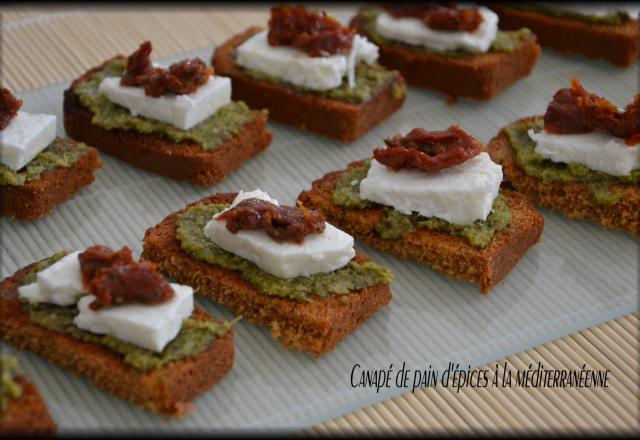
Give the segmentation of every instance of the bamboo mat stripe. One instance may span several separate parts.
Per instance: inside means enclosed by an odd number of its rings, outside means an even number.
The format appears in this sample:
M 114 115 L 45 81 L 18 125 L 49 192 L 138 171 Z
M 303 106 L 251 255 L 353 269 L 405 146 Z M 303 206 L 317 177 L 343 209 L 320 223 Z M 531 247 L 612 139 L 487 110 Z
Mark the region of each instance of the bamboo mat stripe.
M 458 393 L 451 389 L 427 388 L 395 397 L 316 425 L 303 432 L 310 436 L 371 433 L 386 434 L 400 431 L 481 433 L 502 430 L 518 431 L 532 429 L 554 432 L 604 430 L 640 431 L 639 415 L 640 385 L 638 378 L 640 346 L 640 313 L 635 312 L 488 364 L 507 362 L 512 369 L 523 369 L 532 363 L 541 362 L 548 368 L 580 369 L 584 364 L 593 369 L 611 369 L 613 379 L 608 389 L 513 388 L 509 390 L 465 388 Z M 16 91 L 25 91 L 71 79 L 116 53 L 129 53 L 145 38 L 154 42 L 154 55 L 159 58 L 175 53 L 218 44 L 238 30 L 251 25 L 264 25 L 268 17 L 267 6 L 236 6 L 188 7 L 178 10 L 167 7 L 121 7 L 117 10 L 101 7 L 74 9 L 60 6 L 24 7 L 5 7 L 1 9 L 1 84 Z M 327 9 L 335 13 L 341 11 L 333 5 Z M 73 229 L 73 219 L 69 218 L 69 228 Z

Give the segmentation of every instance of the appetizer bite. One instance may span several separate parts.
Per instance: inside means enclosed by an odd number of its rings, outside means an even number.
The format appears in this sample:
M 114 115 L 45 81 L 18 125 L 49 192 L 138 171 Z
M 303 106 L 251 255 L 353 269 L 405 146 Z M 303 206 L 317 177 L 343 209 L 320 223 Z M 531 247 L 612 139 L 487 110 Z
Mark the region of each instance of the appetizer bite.
M 551 48 L 561 53 L 581 55 L 590 58 L 601 58 L 613 64 L 623 67 L 632 66 L 640 57 L 640 25 L 639 16 L 640 8 L 637 4 L 599 3 L 538 2 L 534 3 L 520 2 L 488 3 L 489 7 L 500 16 L 500 29 L 517 29 L 525 26 L 535 33 L 541 46 Z
M 0 436 L 18 435 L 22 436 L 45 435 L 50 435 L 55 433 L 57 429 L 56 425 L 49 415 L 46 405 L 32 382 L 27 379 L 19 369 L 17 359 L 12 356 L 0 354 Z
M 260 190 L 248 192 L 216 194 L 189 205 L 184 209 L 170 215 L 159 224 L 145 232 L 143 258 L 157 263 L 160 270 L 177 281 L 191 284 L 199 295 L 214 299 L 255 324 L 269 327 L 274 339 L 280 340 L 286 348 L 304 350 L 318 357 L 334 349 L 335 345 L 391 300 L 390 283 L 393 277 L 392 273 L 354 250 L 352 237 L 328 223 L 321 214 L 304 208 L 283 206 Z
M 0 91 L 0 216 L 6 216 L 21 220 L 34 220 L 44 216 L 69 199 L 82 188 L 92 183 L 95 179 L 94 172 L 102 166 L 98 157 L 97 150 L 71 139 L 64 139 L 56 136 L 56 115 L 36 114 L 19 111 L 24 101 L 14 97 L 9 89 L 3 87 Z
M 304 7 L 279 6 L 272 8 L 268 29 L 252 27 L 230 39 L 215 50 L 212 62 L 217 71 L 233 79 L 233 98 L 244 100 L 251 106 L 268 108 L 270 117 L 274 120 L 345 142 L 353 141 L 401 107 L 405 98 L 404 82 L 399 72 L 387 70 L 377 63 L 378 47 L 334 19 L 317 10 L 308 10 Z
M 489 100 L 518 80 L 528 75 L 536 62 L 540 52 L 535 36 L 526 27 L 513 32 L 498 32 L 498 16 L 485 7 L 458 7 L 454 5 L 431 2 L 427 4 L 385 4 L 381 6 L 364 6 L 351 21 L 351 27 L 380 47 L 380 63 L 386 67 L 399 70 L 409 85 L 429 88 L 445 94 L 452 98 L 465 97 L 480 100 Z
M 232 324 L 215 321 L 193 304 L 193 290 L 189 286 L 166 282 L 153 263 L 133 261 L 130 248 L 125 247 L 116 252 L 105 246 L 92 246 L 85 250 L 68 253 L 62 252 L 23 268 L 0 283 L 0 337 L 18 348 L 33 351 L 54 364 L 93 381 L 97 387 L 152 411 L 168 416 L 179 416 L 196 408 L 191 401 L 218 382 L 231 368 L 234 356 Z
M 640 94 L 636 95 L 633 102 L 623 111 L 605 99 L 586 91 L 574 77 L 570 87 L 561 89 L 556 92 L 544 116 L 526 117 L 508 125 L 489 143 L 488 148 L 492 158 L 503 166 L 506 178 L 514 188 L 523 193 L 535 204 L 559 211 L 568 217 L 592 220 L 607 228 L 625 230 L 635 235 L 640 235 Z
M 444 131 L 429 131 L 417 127 L 404 136 L 398 135 L 385 140 L 386 148 L 376 148 L 371 159 L 353 162 L 344 170 L 330 173 L 312 183 L 311 190 L 302 192 L 297 200 L 302 206 L 323 212 L 329 220 L 364 243 L 393 254 L 429 265 L 451 277 L 479 284 L 484 294 L 505 277 L 529 248 L 539 241 L 543 226 L 543 217 L 531 207 L 525 196 L 513 191 L 501 189 L 502 170 L 478 142 L 455 124 Z
M 91 69 L 74 81 L 64 94 L 64 122 L 66 131 L 71 137 L 88 142 L 106 153 L 131 164 L 176 180 L 187 180 L 193 184 L 205 186 L 219 182 L 229 173 L 270 145 L 272 134 L 265 127 L 267 112 L 250 110 L 244 102 L 231 100 L 231 80 L 218 75 L 199 58 L 185 59 L 164 68 L 150 61 L 151 44 L 148 40 L 127 58 L 118 55 Z

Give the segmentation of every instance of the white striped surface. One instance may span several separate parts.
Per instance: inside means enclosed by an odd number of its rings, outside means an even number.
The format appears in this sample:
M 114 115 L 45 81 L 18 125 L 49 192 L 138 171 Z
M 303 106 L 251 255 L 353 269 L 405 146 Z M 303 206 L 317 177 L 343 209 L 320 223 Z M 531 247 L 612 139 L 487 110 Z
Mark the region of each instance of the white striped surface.
M 484 297 L 474 285 L 450 280 L 430 268 L 359 246 L 363 252 L 395 270 L 392 304 L 377 314 L 329 354 L 317 360 L 302 353 L 286 351 L 263 330 L 242 321 L 235 326 L 236 361 L 232 370 L 215 388 L 197 400 L 198 411 L 182 419 L 170 422 L 93 388 L 90 382 L 50 365 L 37 356 L 26 352 L 19 353 L 21 364 L 40 389 L 63 433 L 100 429 L 152 429 L 185 432 L 206 428 L 239 429 L 263 428 L 296 430 L 407 390 L 391 389 L 377 395 L 374 390 L 350 389 L 350 371 L 356 361 L 365 368 L 380 369 L 406 361 L 409 368 L 445 368 L 449 361 L 476 366 L 637 309 L 639 243 L 627 234 L 604 230 L 592 223 L 569 220 L 545 211 L 545 228 L 541 244 L 530 250 L 501 285 Z M 532 74 L 489 103 L 461 102 L 449 107 L 441 95 L 411 88 L 403 108 L 382 124 L 349 146 L 269 122 L 275 138 L 269 149 L 216 186 L 204 189 L 162 178 L 102 155 L 105 167 L 98 172 L 96 182 L 42 220 L 27 223 L 0 219 L 1 262 L 0 276 L 7 276 L 22 266 L 62 249 L 81 249 L 97 242 L 113 246 L 130 245 L 139 256 L 144 231 L 184 205 L 214 192 L 261 188 L 282 202 L 292 203 L 301 190 L 309 188 L 311 180 L 370 154 L 371 148 L 382 145 L 382 138 L 419 126 L 439 130 L 456 123 L 486 143 L 503 125 L 519 117 L 543 113 L 555 90 L 568 85 L 571 75 L 577 75 L 585 87 L 621 105 L 627 104 L 637 90 L 638 66 L 623 70 L 601 62 L 590 62 L 544 52 Z M 19 94 L 25 101 L 24 110 L 57 114 L 62 135 L 62 93 L 67 83 Z M 232 312 L 209 301 L 198 301 L 217 318 L 231 319 Z M 197 55 L 209 60 L 211 47 L 172 58 Z

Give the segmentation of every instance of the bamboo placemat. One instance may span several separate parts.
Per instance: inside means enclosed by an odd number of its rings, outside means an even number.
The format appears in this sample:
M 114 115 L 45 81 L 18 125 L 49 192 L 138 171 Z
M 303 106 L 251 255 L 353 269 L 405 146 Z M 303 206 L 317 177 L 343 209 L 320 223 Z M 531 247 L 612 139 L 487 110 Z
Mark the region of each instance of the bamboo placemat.
M 640 313 L 636 312 L 535 347 L 490 364 L 507 362 L 510 369 L 526 369 L 529 364 L 543 363 L 546 368 L 571 369 L 611 369 L 610 388 L 569 389 L 551 388 L 464 388 L 459 392 L 446 388 L 425 388 L 398 396 L 314 426 L 304 431 L 308 435 L 428 431 L 432 432 L 445 431 L 483 433 L 498 430 L 592 431 L 596 430 L 640 432 L 639 412 L 640 386 L 638 375 L 640 347 Z M 1 84 L 17 91 L 24 91 L 75 78 L 88 68 L 119 52 L 128 53 L 146 38 L 154 43 L 154 53 L 158 58 L 179 52 L 221 43 L 229 36 L 250 25 L 264 25 L 268 17 L 268 6 L 188 6 L 179 10 L 160 6 L 74 8 L 62 7 L 2 7 Z M 341 11 L 333 5 L 325 8 L 334 14 Z

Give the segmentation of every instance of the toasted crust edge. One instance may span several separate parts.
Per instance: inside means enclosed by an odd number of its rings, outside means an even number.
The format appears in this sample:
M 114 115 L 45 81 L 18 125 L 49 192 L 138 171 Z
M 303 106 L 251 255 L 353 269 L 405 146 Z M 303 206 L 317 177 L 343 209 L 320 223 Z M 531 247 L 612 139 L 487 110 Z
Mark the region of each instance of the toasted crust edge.
M 393 98 L 391 90 L 394 86 L 404 87 L 404 80 L 400 74 L 391 82 L 367 102 L 357 104 L 310 95 L 299 94 L 290 88 L 265 81 L 254 79 L 244 74 L 235 66 L 233 52 L 237 46 L 256 33 L 262 31 L 261 27 L 252 27 L 232 37 L 215 49 L 211 59 L 216 72 L 232 79 L 232 95 L 234 99 L 245 101 L 249 106 L 259 108 L 268 108 L 270 117 L 274 121 L 285 123 L 306 131 L 332 138 L 345 143 L 353 141 L 384 120 L 401 107 L 405 99 L 405 94 L 399 99 Z
M 0 436 L 8 436 L 15 435 L 17 436 L 52 435 L 57 431 L 57 427 L 50 415 L 43 399 L 38 392 L 36 386 L 30 381 L 24 377 L 19 377 L 15 379 L 22 387 L 22 395 L 17 399 L 11 401 L 5 411 L 0 412 Z
M 342 302 L 340 295 L 330 295 L 324 298 L 314 297 L 312 303 L 300 302 L 292 299 L 270 296 L 261 293 L 237 273 L 193 259 L 183 252 L 176 237 L 176 218 L 190 206 L 199 203 L 231 203 L 235 197 L 236 193 L 218 193 L 187 205 L 184 209 L 171 214 L 160 223 L 146 231 L 144 239 L 142 258 L 157 263 L 160 270 L 177 281 L 191 285 L 196 293 L 225 305 L 254 324 L 268 327 L 273 338 L 281 341 L 286 348 L 307 351 L 318 357 L 333 350 L 338 343 L 392 299 L 389 285 L 377 285 L 348 295 L 348 302 Z M 370 259 L 357 253 L 356 261 L 363 262 Z

